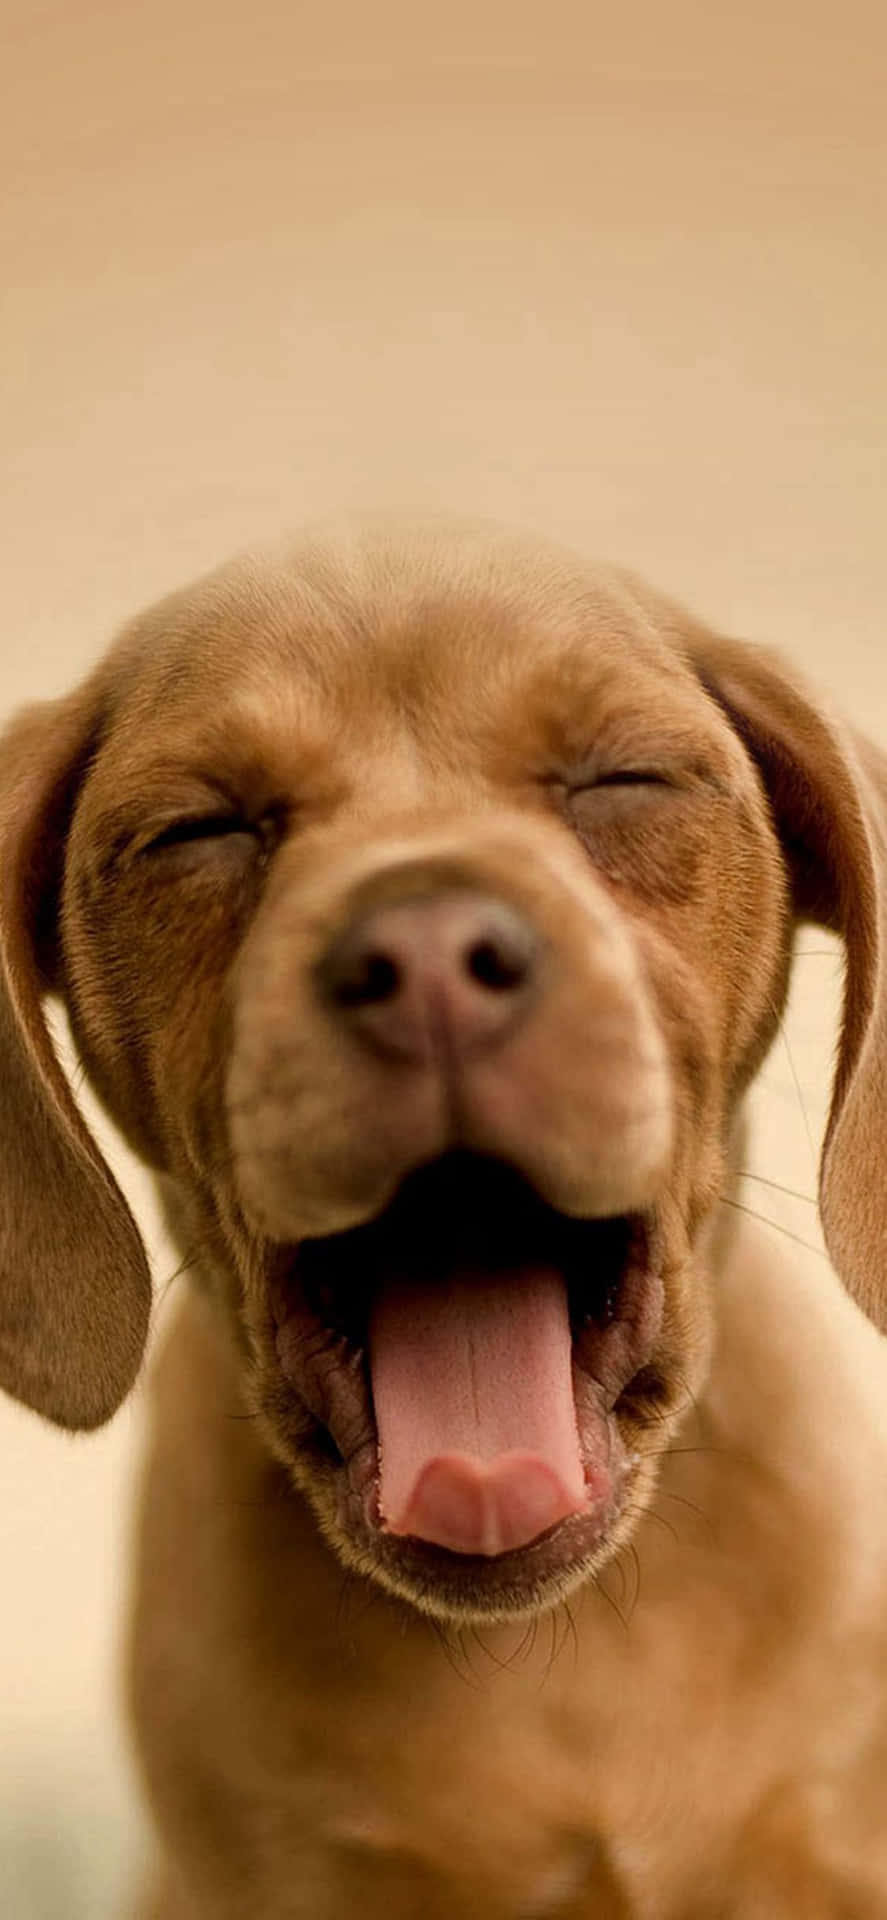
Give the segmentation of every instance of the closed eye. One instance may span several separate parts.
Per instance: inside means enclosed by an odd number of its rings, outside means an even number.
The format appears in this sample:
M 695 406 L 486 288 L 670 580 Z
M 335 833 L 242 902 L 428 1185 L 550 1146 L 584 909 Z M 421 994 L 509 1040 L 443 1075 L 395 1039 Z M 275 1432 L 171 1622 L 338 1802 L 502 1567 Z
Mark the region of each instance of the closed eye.
M 172 821 L 144 844 L 141 851 L 147 855 L 169 848 L 196 842 L 216 840 L 241 835 L 261 840 L 261 829 L 236 813 L 212 813 L 204 815 L 185 817 Z
M 635 768 L 606 771 L 575 791 L 585 791 L 598 787 L 614 787 L 651 785 L 666 786 L 673 784 L 666 776 L 651 769 Z

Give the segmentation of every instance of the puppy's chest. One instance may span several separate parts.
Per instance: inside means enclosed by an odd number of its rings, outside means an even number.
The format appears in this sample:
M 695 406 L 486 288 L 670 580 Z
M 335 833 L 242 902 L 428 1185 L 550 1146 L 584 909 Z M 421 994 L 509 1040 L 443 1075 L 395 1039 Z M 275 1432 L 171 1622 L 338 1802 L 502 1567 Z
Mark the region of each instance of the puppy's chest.
M 508 1675 L 486 1690 L 466 1679 L 410 1698 L 410 1689 L 387 1699 L 354 1698 L 331 1741 L 328 1723 L 308 1745 L 309 1759 L 299 1789 L 301 1835 L 318 1879 L 317 1920 L 347 1911 L 389 1919 L 421 1913 L 429 1920 L 452 1920 L 475 1913 L 487 1920 L 627 1920 L 637 1912 L 610 1841 L 614 1813 L 601 1790 L 589 1749 L 590 1727 L 578 1747 L 567 1715 L 541 1698 L 537 1681 L 526 1677 L 509 1688 Z
M 331 1917 L 345 1911 L 358 1912 L 368 1920 L 388 1920 L 421 1914 L 429 1920 L 459 1920 L 474 1913 L 486 1920 L 600 1920 L 627 1920 L 638 1911 L 621 1894 L 606 1847 L 580 1835 L 515 1835 L 507 1846 L 489 1836 L 466 1833 L 462 1847 L 453 1846 L 448 1859 L 435 1845 L 424 1845 L 414 1834 L 407 1840 L 384 1818 L 374 1815 L 344 1819 L 318 1860 L 319 1881 L 328 1905 L 312 1905 L 311 1913 Z M 485 1815 L 479 1807 L 475 1818 L 482 1830 Z
M 278 1884 L 294 1871 L 312 1891 L 304 1910 L 314 1920 L 335 1920 L 352 1911 L 366 1920 L 471 1920 L 682 1920 L 709 1915 L 711 1891 L 730 1860 L 733 1886 L 758 1809 L 772 1801 L 773 1778 L 799 1759 L 790 1742 L 783 1753 L 771 1712 L 745 1717 L 740 1751 L 707 1695 L 701 1712 L 692 1673 L 666 1665 L 653 1686 L 641 1643 L 620 1646 L 605 1633 L 589 1671 L 562 1655 L 550 1670 L 545 1658 L 511 1670 L 453 1673 L 435 1644 L 435 1659 L 402 1641 L 399 1661 L 389 1645 L 374 1676 L 365 1660 L 303 1696 L 299 1759 L 276 1803 L 288 1802 L 289 1814 L 276 1838 L 282 1850 L 270 1877 Z M 835 1844 L 846 1822 L 831 1787 L 818 1813 L 769 1838 L 756 1865 L 769 1893 L 771 1877 L 804 1871 L 822 1892 L 829 1918 Z M 734 1885 L 735 1920 L 758 1911 Z M 836 1887 L 844 1885 L 847 1849 L 841 1847 Z

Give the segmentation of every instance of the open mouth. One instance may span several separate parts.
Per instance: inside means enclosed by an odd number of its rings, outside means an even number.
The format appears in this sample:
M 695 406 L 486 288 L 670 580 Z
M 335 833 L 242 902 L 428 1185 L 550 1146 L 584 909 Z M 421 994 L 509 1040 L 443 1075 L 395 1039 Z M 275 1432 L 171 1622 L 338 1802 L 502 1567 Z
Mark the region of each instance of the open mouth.
M 454 1151 L 410 1174 L 379 1217 L 346 1232 L 300 1244 L 275 1295 L 276 1347 L 282 1373 L 318 1423 L 313 1443 L 321 1456 L 341 1469 L 343 1520 L 391 1549 L 505 1564 L 561 1534 L 576 1547 L 597 1540 L 618 1508 L 631 1465 L 614 1413 L 630 1405 L 640 1377 L 647 1374 L 661 1310 L 653 1222 L 641 1215 L 576 1220 L 552 1208 L 514 1168 L 478 1155 Z

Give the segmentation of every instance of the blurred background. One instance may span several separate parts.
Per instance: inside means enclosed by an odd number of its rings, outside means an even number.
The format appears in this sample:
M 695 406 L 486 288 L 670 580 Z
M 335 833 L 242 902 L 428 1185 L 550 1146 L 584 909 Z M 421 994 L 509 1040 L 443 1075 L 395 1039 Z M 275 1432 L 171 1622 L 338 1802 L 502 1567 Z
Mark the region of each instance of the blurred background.
M 885 494 L 887 283 L 887 15 L 864 0 L 751 0 L 730 12 L 699 1 L 450 1 L 445 9 L 402 0 L 249 0 L 2 0 L 2 518 L 5 535 L 0 711 L 70 686 L 128 612 L 237 547 L 342 506 L 451 508 L 521 523 L 637 568 L 725 628 L 778 642 L 887 742 Z M 137 1398 L 101 1437 L 66 1439 L 4 1400 L 0 1413 L 0 1908 L 6 1920 L 113 1920 L 144 1843 L 115 1694 L 131 1488 L 142 1414 Z M 756 1098 L 755 1166 L 806 1197 L 794 1203 L 750 1182 L 747 1202 L 813 1245 L 814 1146 L 826 1096 L 839 961 L 829 941 L 804 933 L 791 1011 Z M 164 1277 L 170 1270 L 143 1178 L 114 1148 Z

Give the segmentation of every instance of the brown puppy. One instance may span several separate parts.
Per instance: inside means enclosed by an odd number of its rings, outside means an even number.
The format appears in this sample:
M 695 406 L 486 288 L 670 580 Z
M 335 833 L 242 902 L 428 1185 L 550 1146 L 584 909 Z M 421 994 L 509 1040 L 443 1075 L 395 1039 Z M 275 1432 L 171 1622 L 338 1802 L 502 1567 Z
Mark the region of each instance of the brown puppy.
M 128 1140 L 156 1171 L 193 1281 L 156 1373 L 156 1436 L 144 1514 L 132 1673 L 140 1749 L 166 1857 L 149 1909 L 160 1920 L 650 1916 L 650 1920 L 887 1914 L 887 1357 L 831 1276 L 800 1274 L 762 1243 L 729 1235 L 720 1209 L 737 1109 L 781 1017 L 797 917 L 838 928 L 848 945 L 845 1010 L 820 1199 L 837 1270 L 873 1318 L 887 1315 L 885 762 L 820 711 L 776 658 L 714 637 L 631 580 L 489 530 L 359 526 L 225 569 L 138 620 L 72 698 L 27 712 L 5 737 L 2 758 L 0 1379 L 27 1403 L 70 1428 L 106 1420 L 134 1382 L 148 1326 L 149 1278 L 136 1229 L 56 1065 L 41 1007 L 47 989 L 63 994 L 88 1075 Z M 663 1474 L 708 1521 L 680 1548 L 654 1528 Z M 552 1661 L 525 1626 L 569 1599 L 574 1651 Z M 601 1598 L 631 1542 L 643 1576 L 628 1625 Z M 473 1670 L 453 1661 L 462 1625 L 481 1636 Z

